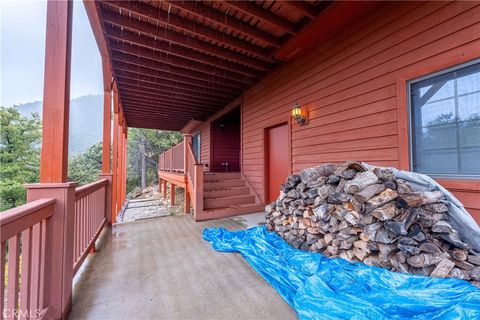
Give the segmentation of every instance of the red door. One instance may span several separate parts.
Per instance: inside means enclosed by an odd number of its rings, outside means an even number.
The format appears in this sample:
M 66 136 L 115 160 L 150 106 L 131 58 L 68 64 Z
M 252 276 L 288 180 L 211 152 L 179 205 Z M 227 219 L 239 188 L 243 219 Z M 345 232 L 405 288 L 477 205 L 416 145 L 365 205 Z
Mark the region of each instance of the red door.
M 285 180 L 289 173 L 289 162 L 288 139 L 288 124 L 278 126 L 267 129 L 266 138 L 267 149 L 266 147 L 267 175 L 266 179 L 267 187 L 267 199 L 269 203 L 278 198 L 280 190 L 280 185 L 285 182 Z

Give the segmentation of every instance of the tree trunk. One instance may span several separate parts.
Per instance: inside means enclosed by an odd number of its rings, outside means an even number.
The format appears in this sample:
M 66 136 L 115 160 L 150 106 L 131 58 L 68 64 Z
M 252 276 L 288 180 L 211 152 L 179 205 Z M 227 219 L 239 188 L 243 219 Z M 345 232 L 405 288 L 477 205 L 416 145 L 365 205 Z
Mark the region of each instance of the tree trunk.
M 141 165 L 141 188 L 142 190 L 146 188 L 147 187 L 146 170 L 146 161 L 145 148 L 144 139 L 142 139 L 142 144 L 141 142 L 140 147 Z

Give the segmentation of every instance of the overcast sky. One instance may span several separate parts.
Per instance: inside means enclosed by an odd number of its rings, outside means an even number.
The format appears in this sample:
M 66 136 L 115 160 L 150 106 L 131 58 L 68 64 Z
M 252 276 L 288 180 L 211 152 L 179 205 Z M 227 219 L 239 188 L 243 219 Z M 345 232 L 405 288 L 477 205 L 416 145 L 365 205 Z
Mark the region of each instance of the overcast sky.
M 10 106 L 14 104 L 42 100 L 43 90 L 43 85 L 46 15 L 46 1 L 0 0 L 1 22 L 1 81 L 0 104 L 4 106 Z M 103 92 L 102 85 L 102 72 L 100 55 L 82 2 L 76 0 L 74 4 L 73 23 L 72 64 L 71 79 L 71 99 L 90 94 L 99 94 Z

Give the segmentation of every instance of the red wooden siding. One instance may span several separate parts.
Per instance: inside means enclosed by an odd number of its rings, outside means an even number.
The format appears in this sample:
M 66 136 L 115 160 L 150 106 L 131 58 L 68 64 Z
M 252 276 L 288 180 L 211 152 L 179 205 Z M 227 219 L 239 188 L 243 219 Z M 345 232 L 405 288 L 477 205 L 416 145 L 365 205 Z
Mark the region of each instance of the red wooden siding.
M 288 119 L 291 107 L 296 102 L 309 109 L 309 124 L 305 126 L 291 125 L 291 140 L 292 171 L 297 172 L 304 168 L 324 162 L 341 162 L 348 159 L 362 160 L 377 165 L 401 167 L 407 169 L 408 147 L 405 128 L 406 114 L 406 92 L 398 89 L 398 82 L 413 78 L 480 57 L 480 4 L 473 2 L 406 2 L 398 4 L 394 7 L 387 5 L 380 7 L 355 25 L 321 45 L 307 55 L 274 71 L 256 86 L 246 92 L 243 98 L 242 134 L 243 152 L 242 164 L 244 173 L 258 194 L 264 199 L 264 129 L 276 123 L 280 123 Z M 462 184 L 463 188 L 458 187 L 460 182 L 448 181 L 448 187 L 464 202 L 468 210 L 480 221 L 480 193 L 477 182 Z

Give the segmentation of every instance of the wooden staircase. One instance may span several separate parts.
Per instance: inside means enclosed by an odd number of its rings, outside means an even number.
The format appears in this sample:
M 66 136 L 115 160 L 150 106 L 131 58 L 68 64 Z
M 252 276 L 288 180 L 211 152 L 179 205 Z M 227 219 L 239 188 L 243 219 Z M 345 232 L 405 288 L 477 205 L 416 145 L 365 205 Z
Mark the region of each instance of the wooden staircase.
M 264 207 L 249 186 L 240 172 L 222 173 L 214 172 L 216 173 L 204 172 L 203 206 L 202 219 L 213 219 L 219 217 L 223 217 L 256 212 L 264 212 Z

